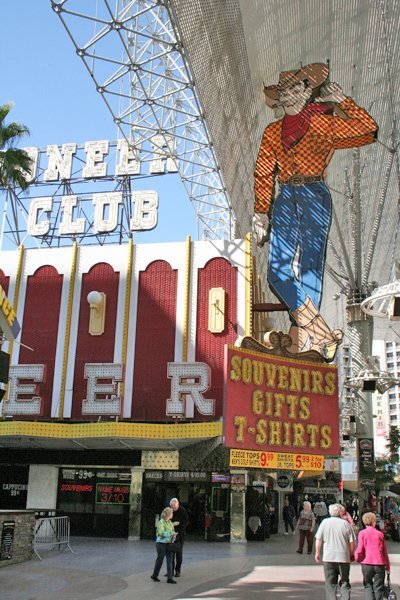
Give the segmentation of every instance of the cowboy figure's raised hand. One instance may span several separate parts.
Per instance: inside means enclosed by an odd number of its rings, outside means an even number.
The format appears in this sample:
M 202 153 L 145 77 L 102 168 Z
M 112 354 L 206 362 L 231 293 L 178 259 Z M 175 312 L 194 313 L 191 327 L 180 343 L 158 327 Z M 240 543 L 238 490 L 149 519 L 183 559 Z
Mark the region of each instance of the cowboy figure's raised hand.
M 345 100 L 346 96 L 344 95 L 342 90 L 340 86 L 336 83 L 333 82 L 322 86 L 320 91 L 321 95 L 314 101 L 321 103 L 328 102 L 339 103 Z

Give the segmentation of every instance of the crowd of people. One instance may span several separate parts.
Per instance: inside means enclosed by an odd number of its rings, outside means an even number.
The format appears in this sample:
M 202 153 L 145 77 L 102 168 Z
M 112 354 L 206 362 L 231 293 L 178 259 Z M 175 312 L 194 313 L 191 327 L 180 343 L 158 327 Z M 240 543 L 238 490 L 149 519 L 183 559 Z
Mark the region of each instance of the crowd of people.
M 295 507 L 286 498 L 282 513 L 285 529 L 285 535 L 289 535 L 289 529 L 294 536 L 298 531 L 299 539 L 297 553 L 302 554 L 306 544 L 307 554 L 311 555 L 315 546 L 315 563 L 323 563 L 324 571 L 326 600 L 336 600 L 338 589 L 343 600 L 350 600 L 351 589 L 350 580 L 350 565 L 355 561 L 361 564 L 365 594 L 365 600 L 381 600 L 389 596 L 384 596 L 386 573 L 389 581 L 390 563 L 384 533 L 377 524 L 377 516 L 368 505 L 363 510 L 359 519 L 358 501 L 352 500 L 343 505 L 336 502 L 327 504 L 322 497 L 318 497 L 313 504 L 308 500 L 303 501 L 301 510 L 296 511 Z M 157 555 L 151 579 L 160 583 L 159 574 L 165 558 L 167 566 L 167 583 L 176 583 L 176 577 L 180 577 L 182 564 L 182 553 L 186 529 L 190 519 L 185 508 L 181 506 L 177 498 L 173 498 L 170 503 L 162 512 L 156 528 L 156 547 Z
M 357 536 L 355 523 L 359 518 L 358 503 L 353 500 L 344 506 L 336 502 L 327 505 L 320 496 L 312 507 L 310 500 L 305 500 L 298 515 L 296 527 L 292 529 L 294 533 L 298 531 L 299 535 L 298 554 L 303 554 L 305 542 L 307 542 L 307 554 L 312 554 L 315 541 L 315 563 L 323 563 L 324 569 L 326 600 L 336 600 L 338 589 L 343 600 L 350 600 L 350 564 L 355 561 L 361 564 L 365 594 L 365 600 L 381 600 L 385 598 L 384 594 L 386 574 L 390 575 L 390 564 L 384 534 L 377 525 L 377 517 L 368 505 L 362 510 L 359 525 L 359 531 Z M 287 531 L 286 521 L 289 513 L 295 513 L 294 506 L 290 512 L 287 507 L 290 502 L 286 501 L 283 510 L 283 517 Z

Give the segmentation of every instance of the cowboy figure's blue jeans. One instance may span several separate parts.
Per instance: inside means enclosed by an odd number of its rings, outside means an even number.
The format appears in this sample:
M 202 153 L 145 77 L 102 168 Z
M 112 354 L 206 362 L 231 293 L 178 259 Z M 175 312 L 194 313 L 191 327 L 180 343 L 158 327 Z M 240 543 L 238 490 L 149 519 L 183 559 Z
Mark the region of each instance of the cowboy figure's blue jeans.
M 323 181 L 296 186 L 282 184 L 278 195 L 273 205 L 271 220 L 271 237 L 270 242 L 268 279 L 270 287 L 275 294 L 288 308 L 290 313 L 301 307 L 309 297 L 316 308 L 320 308 L 325 261 L 326 247 L 330 227 L 332 202 L 328 188 Z

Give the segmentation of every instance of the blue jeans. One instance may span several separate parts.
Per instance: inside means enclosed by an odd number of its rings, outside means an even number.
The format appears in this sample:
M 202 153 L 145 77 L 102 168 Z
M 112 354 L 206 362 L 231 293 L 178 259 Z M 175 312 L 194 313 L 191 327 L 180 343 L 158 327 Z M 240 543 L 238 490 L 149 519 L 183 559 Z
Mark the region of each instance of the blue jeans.
M 288 308 L 291 313 L 302 306 L 309 297 L 316 308 L 320 308 L 325 261 L 326 247 L 331 221 L 332 200 L 327 186 L 321 182 L 296 186 L 282 184 L 278 195 L 273 205 L 271 220 L 271 237 L 270 241 L 268 281 L 273 292 Z
M 173 578 L 173 552 L 167 552 L 167 543 L 156 542 L 157 557 L 156 560 L 153 573 L 154 577 L 158 577 L 160 571 L 165 557 L 166 557 L 167 567 L 167 576 L 169 580 Z

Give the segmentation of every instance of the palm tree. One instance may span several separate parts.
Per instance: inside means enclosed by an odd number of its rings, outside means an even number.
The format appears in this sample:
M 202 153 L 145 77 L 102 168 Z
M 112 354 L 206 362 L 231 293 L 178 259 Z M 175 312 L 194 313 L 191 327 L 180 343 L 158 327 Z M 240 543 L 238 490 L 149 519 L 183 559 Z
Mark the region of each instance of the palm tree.
M 3 123 L 13 106 L 10 102 L 0 107 L 0 187 L 7 189 L 15 185 L 19 186 L 24 191 L 30 183 L 27 179 L 27 173 L 31 173 L 31 167 L 32 161 L 28 154 L 23 150 L 15 147 L 15 144 L 24 136 L 29 134 L 29 129 L 23 124 L 14 122 L 7 124 Z
M 400 430 L 395 426 L 391 426 L 389 434 L 387 440 L 386 448 L 388 451 L 392 464 L 396 465 L 399 461 L 400 436 Z

